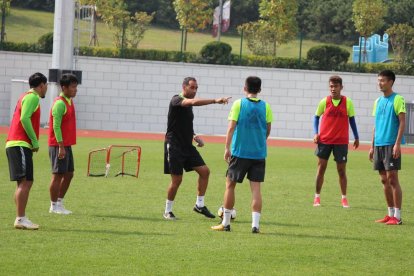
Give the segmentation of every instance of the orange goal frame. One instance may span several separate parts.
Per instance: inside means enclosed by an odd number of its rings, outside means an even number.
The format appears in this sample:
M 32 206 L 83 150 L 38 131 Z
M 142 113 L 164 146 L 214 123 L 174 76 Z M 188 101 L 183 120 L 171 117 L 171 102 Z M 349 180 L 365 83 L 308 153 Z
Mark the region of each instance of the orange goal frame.
M 110 145 L 109 147 L 93 150 L 90 151 L 88 157 L 87 176 L 91 176 L 98 177 L 103 176 L 108 177 L 111 166 L 111 157 L 112 149 L 117 148 L 123 148 L 127 149 L 121 154 L 121 171 L 114 176 L 122 176 L 127 175 L 132 176 L 138 178 L 140 166 L 141 158 L 141 147 L 136 145 Z M 91 173 L 91 162 L 94 155 L 101 151 L 106 151 L 105 163 L 104 165 L 106 170 L 101 173 Z M 135 151 L 137 151 L 137 163 L 136 168 L 133 173 L 129 173 L 125 171 L 125 154 Z

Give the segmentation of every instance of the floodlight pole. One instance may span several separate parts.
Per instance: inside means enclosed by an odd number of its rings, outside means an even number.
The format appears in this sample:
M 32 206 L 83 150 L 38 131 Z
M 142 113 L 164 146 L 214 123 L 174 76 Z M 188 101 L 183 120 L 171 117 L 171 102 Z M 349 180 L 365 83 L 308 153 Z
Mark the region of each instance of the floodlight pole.
M 58 94 L 60 89 L 59 85 L 59 81 L 62 70 L 73 70 L 74 46 L 74 32 L 75 10 L 75 0 L 56 0 L 55 3 L 54 24 L 53 39 L 53 48 L 51 69 L 49 69 L 49 74 L 48 99 L 47 103 L 48 107 L 46 110 L 49 110 L 55 98 Z

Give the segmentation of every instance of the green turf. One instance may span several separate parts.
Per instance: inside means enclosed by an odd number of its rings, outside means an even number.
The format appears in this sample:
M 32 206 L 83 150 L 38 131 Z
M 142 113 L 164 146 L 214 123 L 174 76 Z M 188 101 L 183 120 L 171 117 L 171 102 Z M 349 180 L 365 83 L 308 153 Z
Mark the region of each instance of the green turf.
M 40 36 L 49 32 L 53 32 L 54 13 L 12 8 L 11 13 L 6 19 L 6 25 L 7 41 L 18 42 L 28 42 L 30 43 L 37 42 Z M 145 34 L 144 38 L 139 47 L 143 49 L 149 49 L 172 50 L 179 51 L 181 46 L 181 31 L 155 27 L 151 27 Z M 188 38 L 187 51 L 192 52 L 199 52 L 204 45 L 215 40 L 209 33 L 189 33 Z M 99 47 L 113 47 L 113 30 L 109 28 L 106 24 L 98 21 L 97 28 Z M 282 57 L 299 57 L 299 40 L 294 40 L 287 44 L 280 45 L 277 49 L 277 56 Z M 232 47 L 234 54 L 240 54 L 240 36 L 224 34 L 222 38 L 223 42 L 229 43 Z M 89 45 L 89 29 L 88 22 L 84 21 L 80 21 L 79 25 L 80 35 L 81 46 L 85 46 Z M 302 57 L 306 57 L 307 51 L 312 47 L 322 43 L 315 41 L 303 40 Z M 251 54 L 247 47 L 246 40 L 243 43 L 243 54 Z M 343 46 L 349 51 L 351 51 L 351 47 Z
M 237 218 L 232 224 L 232 232 L 213 232 L 209 228 L 217 223 L 218 219 L 210 220 L 192 211 L 196 193 L 195 173 L 187 173 L 177 196 L 174 211 L 179 220 L 173 222 L 162 219 L 169 176 L 162 174 L 163 158 L 163 144 L 159 141 L 144 141 L 113 139 L 79 138 L 74 150 L 76 165 L 75 177 L 66 198 L 66 207 L 75 213 L 68 216 L 49 214 L 48 188 L 50 177 L 45 137 L 42 136 L 40 153 L 35 154 L 35 183 L 31 192 L 26 214 L 42 227 L 37 231 L 14 230 L 12 226 L 16 214 L 12 197 L 15 185 L 9 181 L 5 154 L 0 155 L 1 172 L 0 177 L 0 253 L 1 275 L 27 275 L 50 274 L 75 275 L 166 275 L 249 275 L 258 274 L 265 275 L 286 274 L 307 275 L 311 274 L 336 275 L 355 274 L 392 275 L 410 275 L 414 274 L 413 245 L 413 209 L 412 168 L 414 164 L 414 155 L 404 155 L 400 180 L 404 191 L 403 226 L 386 226 L 372 222 L 385 215 L 385 203 L 377 174 L 372 170 L 366 152 L 350 152 L 348 170 L 350 209 L 340 208 L 340 195 L 334 166 L 328 166 L 322 197 L 322 208 L 312 208 L 316 162 L 312 149 L 269 148 L 266 180 L 262 189 L 264 201 L 260 235 L 251 235 L 250 190 L 246 182 L 236 188 L 236 200 Z M 139 144 L 142 148 L 142 162 L 139 180 L 131 177 L 117 178 L 86 178 L 87 151 L 93 148 L 100 148 L 110 144 Z M 215 212 L 221 204 L 224 190 L 225 163 L 222 159 L 223 144 L 208 144 L 200 151 L 211 170 L 210 184 L 206 198 L 206 205 Z

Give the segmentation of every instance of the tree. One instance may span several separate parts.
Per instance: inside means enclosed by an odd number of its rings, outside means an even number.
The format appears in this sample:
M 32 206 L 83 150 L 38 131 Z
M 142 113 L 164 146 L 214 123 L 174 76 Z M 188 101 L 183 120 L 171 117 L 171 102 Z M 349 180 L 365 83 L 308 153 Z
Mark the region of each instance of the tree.
M 414 27 L 414 1 L 410 0 L 387 0 L 388 8 L 388 13 L 386 17 L 385 18 L 385 22 L 386 28 L 388 28 L 395 24 L 401 24 L 405 23 L 411 26 L 412 27 Z
M 153 19 L 155 14 L 155 12 L 149 15 L 145 12 L 136 12 L 134 16 L 131 19 L 129 31 L 130 37 L 129 42 L 132 48 L 138 48 L 139 42 L 143 39 L 145 31 L 147 30 L 150 23 Z
M 0 43 L 3 43 L 5 40 L 5 20 L 7 15 L 10 11 L 10 1 L 12 0 L 0 0 L 2 1 L 1 6 L 0 13 L 1 11 L 1 30 L 0 39 Z
M 412 63 L 414 56 L 414 28 L 406 24 L 395 24 L 386 30 L 386 32 L 389 36 L 389 38 L 397 62 L 403 64 Z
M 295 38 L 297 31 L 296 15 L 298 7 L 296 0 L 261 0 L 259 7 L 260 21 L 247 23 L 240 26 L 239 31 L 243 30 L 243 31 L 248 42 L 248 47 L 253 53 L 261 55 L 276 55 L 276 51 L 277 45 L 285 43 Z
M 54 5 L 55 1 L 53 0 L 13 0 L 12 2 L 12 6 L 19 7 L 27 9 L 43 10 L 44 11 L 53 12 L 54 10 Z
M 258 21 L 259 19 L 259 4 L 260 0 L 244 0 L 242 1 L 232 1 L 231 4 L 231 26 L 237 26 L 241 25 L 245 23 Z
M 353 5 L 353 13 L 352 20 L 354 21 L 355 27 L 357 31 L 364 39 L 363 57 L 363 61 L 366 62 L 367 58 L 366 45 L 368 36 L 372 35 L 374 32 L 379 30 L 384 24 L 384 18 L 387 13 L 387 7 L 382 0 L 354 0 Z
M 126 31 L 128 25 L 130 21 L 130 13 L 126 9 L 126 4 L 121 0 L 118 1 L 114 0 L 107 0 L 105 1 L 97 1 L 102 19 L 104 20 L 107 25 L 115 29 L 114 38 L 114 43 L 116 47 L 122 49 L 126 48 L 127 44 Z
M 205 28 L 207 24 L 211 22 L 213 11 L 211 7 L 211 0 L 174 0 L 173 4 L 175 11 L 177 15 L 176 17 L 179 23 L 180 27 L 184 33 L 184 51 L 186 51 L 187 37 L 187 32 L 193 32 L 197 30 L 201 30 Z
M 352 18 L 352 1 L 334 0 L 298 0 L 298 12 L 297 19 L 299 27 L 303 34 L 310 39 L 332 43 L 344 43 L 352 45 L 358 38 Z
M 275 37 L 272 33 L 268 32 L 262 24 L 258 21 L 252 22 L 243 24 L 238 27 L 238 30 L 241 34 L 243 31 L 243 36 L 247 42 L 247 46 L 252 53 L 256 55 L 271 55 L 274 49 L 274 45 Z

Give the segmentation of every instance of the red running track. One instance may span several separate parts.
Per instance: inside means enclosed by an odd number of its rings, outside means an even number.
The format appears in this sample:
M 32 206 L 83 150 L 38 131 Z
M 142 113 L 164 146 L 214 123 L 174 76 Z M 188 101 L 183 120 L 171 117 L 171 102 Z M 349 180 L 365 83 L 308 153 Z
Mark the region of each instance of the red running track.
M 164 133 L 151 133 L 129 132 L 110 131 L 94 130 L 77 130 L 77 136 L 80 137 L 112 138 L 120 138 L 142 140 L 164 140 Z M 280 139 L 270 138 L 268 141 L 268 145 L 274 147 L 304 148 L 315 148 L 315 144 L 311 141 L 296 140 Z M 201 135 L 204 141 L 208 143 L 218 143 L 225 144 L 225 136 L 213 136 Z M 414 154 L 414 147 L 402 146 L 402 154 Z M 368 144 L 360 144 L 358 151 L 364 151 L 368 152 L 370 145 Z M 0 126 L 0 134 L 7 134 L 8 130 L 8 126 Z M 41 127 L 40 134 L 47 134 L 48 130 Z M 352 144 L 349 146 L 352 147 Z

